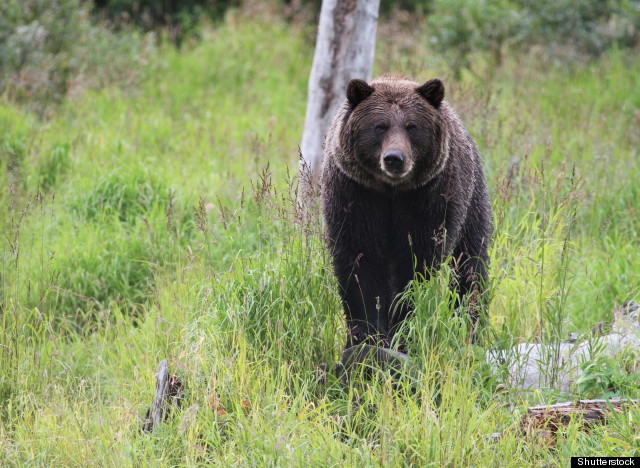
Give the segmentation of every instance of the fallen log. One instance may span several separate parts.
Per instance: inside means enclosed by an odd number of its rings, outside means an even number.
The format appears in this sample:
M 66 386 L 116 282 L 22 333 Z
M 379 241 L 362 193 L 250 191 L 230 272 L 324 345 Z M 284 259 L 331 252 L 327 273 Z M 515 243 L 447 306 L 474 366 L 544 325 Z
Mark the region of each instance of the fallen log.
M 632 407 L 637 407 L 639 400 L 622 400 L 618 398 L 608 400 L 602 399 L 582 400 L 541 406 L 529 407 L 520 424 L 521 431 L 527 436 L 553 444 L 558 430 L 569 425 L 571 421 L 578 422 L 584 430 L 588 431 L 594 426 L 606 423 L 607 418 L 611 417 L 613 413 L 622 413 Z
M 631 407 L 638 407 L 640 400 L 622 400 L 618 398 L 611 399 L 600 399 L 580 400 L 573 402 L 564 402 L 555 404 L 530 407 L 520 421 L 519 428 L 522 434 L 529 438 L 551 444 L 555 444 L 557 432 L 560 428 L 569 426 L 572 421 L 580 423 L 582 430 L 588 431 L 596 425 L 605 424 L 607 419 L 615 413 L 623 413 Z M 486 437 L 493 442 L 498 442 L 503 435 L 500 431 Z
M 573 402 L 566 402 L 549 405 L 536 406 L 527 408 L 527 413 L 523 418 L 521 426 L 524 428 L 532 426 L 547 427 L 552 427 L 556 429 L 561 426 L 567 426 L 571 420 L 571 417 L 579 416 L 586 427 L 603 421 L 607 416 L 613 412 L 622 412 L 625 406 L 632 405 L 638 402 L 635 400 L 622 400 L 618 398 L 613 399 L 602 399 L 580 400 Z
M 614 358 L 625 356 L 631 357 L 640 361 L 640 305 L 633 301 L 628 301 L 614 311 L 614 320 L 610 328 L 610 333 L 579 342 L 575 336 L 569 341 L 548 344 L 536 343 L 521 343 L 508 350 L 492 351 L 487 354 L 487 361 L 497 371 L 506 370 L 505 384 L 509 387 L 524 390 L 533 390 L 543 388 L 555 388 L 565 393 L 570 393 L 577 380 L 584 374 L 583 365 L 602 356 Z M 605 327 L 597 326 L 601 330 Z

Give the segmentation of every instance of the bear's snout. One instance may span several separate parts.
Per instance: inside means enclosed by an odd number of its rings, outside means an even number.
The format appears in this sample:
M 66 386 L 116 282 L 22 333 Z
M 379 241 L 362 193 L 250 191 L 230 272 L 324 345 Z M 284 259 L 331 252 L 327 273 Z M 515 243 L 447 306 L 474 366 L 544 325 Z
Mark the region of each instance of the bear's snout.
M 392 183 L 396 183 L 405 178 L 411 171 L 413 167 L 413 163 L 411 159 L 411 154 L 396 148 L 387 150 L 383 153 L 380 162 L 380 168 L 387 177 L 387 180 Z
M 384 169 L 389 172 L 393 174 L 400 174 L 404 172 L 404 165 L 405 157 L 401 150 L 395 149 L 391 149 L 385 153 L 383 157 Z

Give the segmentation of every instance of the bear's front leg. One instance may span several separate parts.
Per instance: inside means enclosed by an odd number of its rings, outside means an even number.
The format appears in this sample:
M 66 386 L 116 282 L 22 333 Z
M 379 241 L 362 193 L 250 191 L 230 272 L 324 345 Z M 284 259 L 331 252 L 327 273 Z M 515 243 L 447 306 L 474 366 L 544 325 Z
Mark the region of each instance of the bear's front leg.
M 386 269 L 384 259 L 375 255 L 353 250 L 348 252 L 341 248 L 340 253 L 334 253 L 334 268 L 339 284 L 340 293 L 344 308 L 347 321 L 347 348 L 364 342 L 385 346 L 389 344 L 389 333 L 388 312 L 390 304 L 390 293 L 387 279 L 385 275 Z

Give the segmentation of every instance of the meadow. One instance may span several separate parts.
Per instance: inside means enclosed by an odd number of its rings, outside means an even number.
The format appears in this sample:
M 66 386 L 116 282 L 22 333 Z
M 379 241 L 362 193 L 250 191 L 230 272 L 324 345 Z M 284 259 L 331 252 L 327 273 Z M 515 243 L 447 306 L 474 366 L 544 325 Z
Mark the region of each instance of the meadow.
M 345 390 L 334 378 L 319 376 L 318 367 L 338 360 L 345 341 L 344 319 L 315 204 L 305 216 L 298 207 L 298 155 L 313 47 L 309 28 L 232 13 L 221 24 L 205 27 L 201 41 L 178 48 L 162 44 L 148 63 L 131 63 L 142 72 L 135 86 L 107 85 L 66 98 L 45 119 L 15 101 L 0 99 L 0 245 L 0 466 L 406 466 L 568 466 L 570 456 L 640 456 L 640 407 L 611 418 L 605 425 L 584 432 L 577 417 L 552 440 L 521 433 L 519 423 L 527 406 L 581 398 L 640 398 L 640 370 L 637 363 L 602 359 L 584 364 L 585 375 L 568 395 L 549 389 L 525 392 L 505 386 L 501 373 L 485 365 L 485 352 L 523 341 L 553 342 L 575 332 L 588 338 L 595 323 L 611 320 L 612 309 L 626 300 L 640 300 L 640 63 L 637 54 L 613 49 L 590 63 L 568 64 L 533 54 L 513 55 L 495 69 L 478 58 L 474 70 L 455 78 L 436 52 L 395 33 L 379 34 L 374 75 L 392 70 L 421 80 L 438 76 L 446 83 L 448 101 L 457 109 L 483 155 L 495 217 L 487 326 L 480 342 L 471 342 L 464 318 L 452 310 L 447 269 L 410 285 L 416 311 L 405 331 L 419 374 L 417 383 L 394 383 L 390 377 L 353 382 Z M 154 374 L 159 361 L 166 358 L 186 386 L 182 408 L 150 435 L 139 431 L 154 394 Z

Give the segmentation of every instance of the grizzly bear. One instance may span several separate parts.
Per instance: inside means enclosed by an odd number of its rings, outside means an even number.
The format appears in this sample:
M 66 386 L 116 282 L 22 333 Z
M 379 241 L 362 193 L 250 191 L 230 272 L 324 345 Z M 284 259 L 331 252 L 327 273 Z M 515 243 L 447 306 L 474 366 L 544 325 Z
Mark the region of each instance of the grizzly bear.
M 438 79 L 432 79 L 421 85 L 403 76 L 385 75 L 371 82 L 355 79 L 348 83 L 345 102 L 335 116 L 325 141 L 321 183 L 322 204 L 328 246 L 332 256 L 348 326 L 347 347 L 364 342 L 388 347 L 399 326 L 410 312 L 410 306 L 397 299 L 417 272 L 427 274 L 449 257 L 456 274 L 456 287 L 459 299 L 483 286 L 487 276 L 489 243 L 492 230 L 492 215 L 480 156 L 473 140 L 452 108 L 444 99 L 444 84 Z

